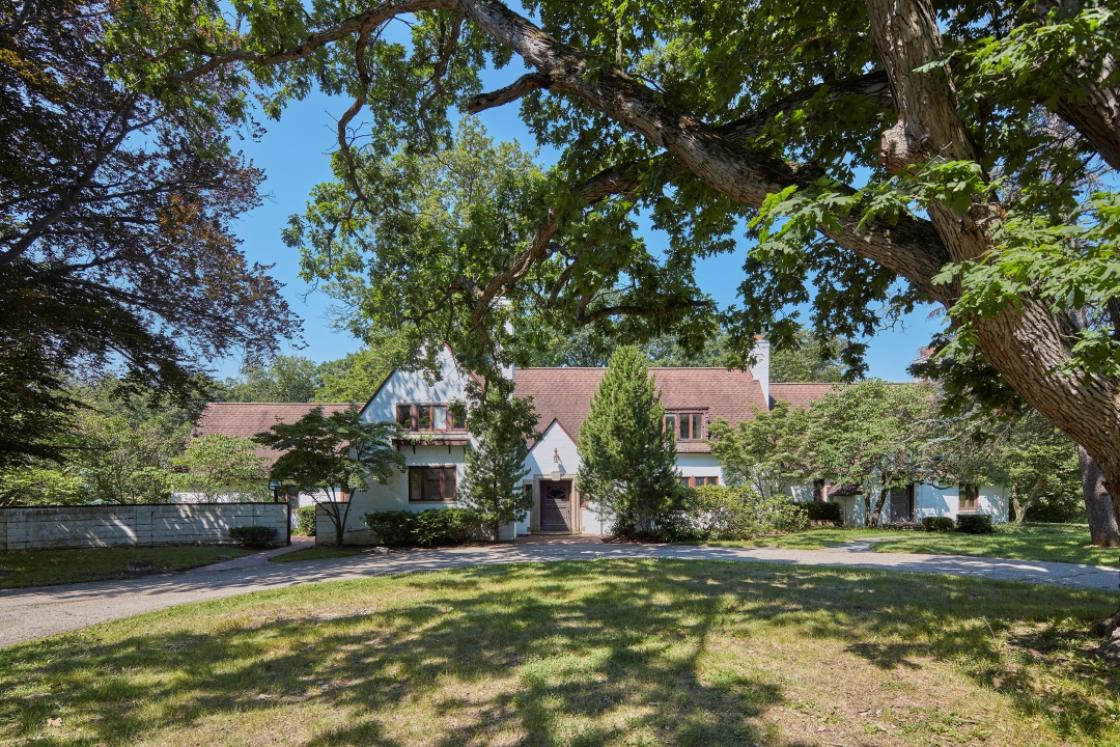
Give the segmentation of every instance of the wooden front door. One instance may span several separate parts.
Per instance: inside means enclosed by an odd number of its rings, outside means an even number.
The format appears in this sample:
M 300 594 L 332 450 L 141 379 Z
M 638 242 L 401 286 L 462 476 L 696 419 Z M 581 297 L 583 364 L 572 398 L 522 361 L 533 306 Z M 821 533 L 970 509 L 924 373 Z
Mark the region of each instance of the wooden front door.
M 893 522 L 908 522 L 913 520 L 913 485 L 905 487 L 892 489 L 890 493 L 890 520 Z
M 548 532 L 570 532 L 571 500 L 571 480 L 541 480 L 540 485 L 540 530 Z

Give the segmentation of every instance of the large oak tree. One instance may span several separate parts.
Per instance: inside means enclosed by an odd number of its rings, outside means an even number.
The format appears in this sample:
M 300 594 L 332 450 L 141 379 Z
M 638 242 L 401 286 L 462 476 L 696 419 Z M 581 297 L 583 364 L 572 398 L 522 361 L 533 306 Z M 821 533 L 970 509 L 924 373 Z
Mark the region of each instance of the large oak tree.
M 816 325 L 847 337 L 876 328 L 884 302 L 895 309 L 930 300 L 950 310 L 952 344 L 944 354 L 966 359 L 975 352 L 977 380 L 996 373 L 1025 400 L 1085 448 L 1120 507 L 1120 277 L 1116 246 L 1119 200 L 1096 179 L 1120 167 L 1120 85 L 1115 57 L 1120 21 L 1104 2 L 1042 0 L 1032 3 L 921 0 L 696 2 L 530 0 L 523 5 L 533 21 L 498 0 L 389 0 L 374 4 L 318 3 L 309 10 L 293 0 L 247 7 L 235 23 L 207 4 L 185 28 L 180 14 L 154 12 L 151 4 L 124 24 L 118 38 L 148 51 L 137 58 L 143 79 L 183 87 L 205 75 L 237 76 L 248 69 L 271 96 L 274 110 L 317 85 L 354 101 L 338 123 L 336 224 L 382 209 L 367 193 L 386 157 L 400 151 L 428 150 L 449 135 L 449 109 L 472 112 L 520 101 L 521 116 L 542 142 L 561 151 L 536 199 L 535 231 L 511 233 L 506 247 L 492 246 L 488 262 L 465 266 L 447 292 L 479 332 L 500 327 L 499 299 L 533 299 L 574 323 L 654 313 L 658 330 L 690 322 L 708 299 L 688 292 L 695 258 L 732 249 L 740 221 L 747 220 L 760 244 L 746 257 L 741 306 L 725 319 L 748 351 L 750 333 L 765 332 L 780 346 L 792 332 L 783 311 L 792 302 L 813 302 Z M 626 269 L 649 250 L 633 234 L 637 209 L 670 235 L 668 255 L 641 263 L 637 278 Z M 482 92 L 480 70 L 511 63 L 525 73 L 497 90 Z M 411 23 L 405 43 L 392 35 L 398 18 Z M 432 258 L 443 270 L 454 254 Z

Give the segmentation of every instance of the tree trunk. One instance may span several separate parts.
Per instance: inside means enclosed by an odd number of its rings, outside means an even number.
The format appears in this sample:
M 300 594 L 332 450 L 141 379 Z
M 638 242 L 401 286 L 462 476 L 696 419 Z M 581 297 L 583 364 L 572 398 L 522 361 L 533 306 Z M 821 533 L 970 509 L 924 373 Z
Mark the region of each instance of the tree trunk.
M 1040 101 L 1043 105 L 1051 108 L 1077 130 L 1098 153 L 1103 160 L 1115 169 L 1120 170 L 1120 117 L 1120 87 L 1116 86 L 1117 60 L 1111 50 L 1097 48 L 1087 57 L 1082 57 L 1066 69 L 1065 78 L 1067 85 L 1066 92 L 1056 98 Z M 1036 0 L 1035 7 L 1042 21 L 1051 11 L 1063 20 L 1082 11 L 1082 3 L 1078 0 Z
M 1027 402 L 1084 448 L 1095 459 L 1113 496 L 1120 495 L 1120 380 L 1068 370 L 1075 330 L 1073 320 L 1053 313 L 1046 304 L 1028 296 L 1015 308 L 1006 308 L 993 317 L 969 319 L 977 333 L 977 346 L 984 357 Z M 918 68 L 943 55 L 935 13 L 929 0 L 868 0 L 872 41 L 886 68 L 895 98 L 899 121 L 883 134 L 881 149 L 886 169 L 896 173 L 934 158 L 983 162 L 957 112 L 951 70 L 917 72 Z M 932 204 L 929 209 L 930 219 L 953 261 L 975 261 L 993 247 L 991 229 L 1003 216 L 1003 209 L 994 198 L 977 198 L 963 214 L 943 204 Z
M 1078 450 L 1084 503 L 1086 507 L 1091 540 L 1094 545 L 1102 547 L 1120 547 L 1120 529 L 1117 522 L 1117 512 L 1112 498 L 1106 488 L 1103 475 L 1096 462 L 1083 447 L 1078 446 Z
M 1012 485 L 1010 491 L 1010 500 L 1013 511 L 1013 520 L 1015 524 L 1022 524 L 1024 519 L 1025 513 L 1027 508 L 1020 499 L 1020 494 L 1016 486 Z
M 884 487 L 880 489 L 879 494 L 874 507 L 871 526 L 878 528 L 880 524 L 880 518 L 888 496 L 890 491 L 889 488 Z
M 865 492 L 863 496 L 865 513 L 865 527 L 872 527 L 872 513 L 871 508 L 872 506 L 870 494 Z

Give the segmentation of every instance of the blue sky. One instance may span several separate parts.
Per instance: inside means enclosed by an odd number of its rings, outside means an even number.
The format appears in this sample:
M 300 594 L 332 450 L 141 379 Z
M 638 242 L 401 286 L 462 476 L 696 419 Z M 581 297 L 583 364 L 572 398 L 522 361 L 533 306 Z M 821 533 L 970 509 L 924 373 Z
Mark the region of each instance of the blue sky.
M 325 294 L 300 279 L 297 253 L 283 244 L 280 234 L 290 215 L 301 211 L 312 186 L 329 178 L 329 154 L 334 144 L 335 122 L 347 103 L 315 93 L 303 101 L 290 105 L 279 122 L 263 120 L 267 131 L 259 141 L 242 142 L 244 153 L 267 174 L 262 190 L 263 204 L 240 220 L 234 227 L 250 260 L 273 265 L 272 275 L 283 284 L 283 295 L 303 321 L 303 341 L 286 343 L 284 351 L 300 353 L 318 362 L 338 358 L 361 346 L 348 332 L 337 330 L 332 322 L 332 302 Z M 870 375 L 890 380 L 908 380 L 906 368 L 941 323 L 932 306 L 908 314 L 894 328 L 880 332 L 870 342 L 868 359 Z M 737 251 L 705 260 L 697 267 L 698 283 L 722 305 L 734 302 L 743 275 L 742 264 L 750 243 L 744 236 Z M 532 137 L 517 117 L 516 104 L 485 112 L 480 117 L 494 139 L 516 141 L 529 151 L 536 146 Z M 222 376 L 236 375 L 241 361 L 231 359 L 215 364 L 216 373 Z M 496 86 L 513 79 L 519 72 L 509 69 L 491 75 Z M 657 236 L 649 236 L 651 246 L 657 247 Z M 549 161 L 550 153 L 544 152 L 542 158 Z

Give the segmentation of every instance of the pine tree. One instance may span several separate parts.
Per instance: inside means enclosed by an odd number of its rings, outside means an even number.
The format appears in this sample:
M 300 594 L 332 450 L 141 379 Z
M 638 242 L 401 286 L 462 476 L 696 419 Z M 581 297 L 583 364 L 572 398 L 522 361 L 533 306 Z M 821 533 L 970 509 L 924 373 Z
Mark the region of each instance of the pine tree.
M 460 499 L 477 514 L 482 524 L 498 540 L 500 526 L 521 520 L 531 507 L 531 497 L 522 490 L 521 481 L 527 472 L 525 462 L 537 420 L 537 416 L 530 401 L 512 396 L 512 382 L 502 376 L 494 376 L 482 383 L 473 381 L 468 384 L 467 394 L 469 403 L 466 416 L 466 423 L 474 441 L 467 453 L 464 480 L 460 490 Z
M 580 494 L 613 519 L 615 533 L 624 536 L 641 536 L 653 533 L 659 517 L 672 508 L 679 490 L 675 462 L 676 450 L 672 436 L 662 432 L 663 409 L 644 357 L 637 347 L 621 347 L 611 356 L 606 373 L 592 401 L 589 413 L 582 427 L 578 445 L 581 462 L 578 478 Z

